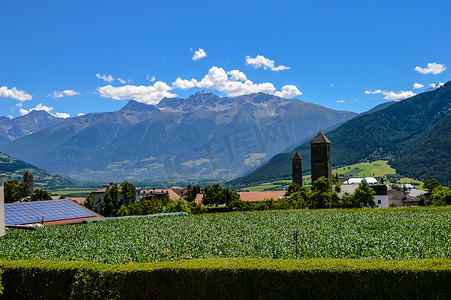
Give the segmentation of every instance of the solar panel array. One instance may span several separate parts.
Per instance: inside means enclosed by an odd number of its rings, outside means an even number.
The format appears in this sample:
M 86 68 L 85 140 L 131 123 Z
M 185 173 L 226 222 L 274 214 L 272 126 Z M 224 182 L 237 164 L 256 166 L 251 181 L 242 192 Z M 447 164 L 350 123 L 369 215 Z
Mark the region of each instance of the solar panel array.
M 76 204 L 69 200 L 54 200 L 52 201 L 26 202 L 5 204 L 5 225 L 17 225 L 33 223 L 44 221 L 53 221 L 96 216 L 97 215 L 87 209 Z

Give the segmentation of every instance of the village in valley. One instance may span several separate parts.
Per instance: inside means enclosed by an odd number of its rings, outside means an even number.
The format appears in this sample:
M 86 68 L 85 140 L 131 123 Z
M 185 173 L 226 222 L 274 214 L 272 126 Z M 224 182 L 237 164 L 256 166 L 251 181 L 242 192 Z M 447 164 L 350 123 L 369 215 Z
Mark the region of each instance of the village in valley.
M 441 185 L 435 181 L 429 181 L 432 185 L 426 186 L 429 190 L 418 190 L 411 184 L 384 184 L 385 177 L 377 179 L 373 177 L 352 177 L 343 182 L 339 182 L 339 173 L 332 174 L 332 142 L 320 131 L 311 142 L 311 169 L 310 182 L 314 183 L 309 187 L 304 187 L 302 157 L 296 152 L 292 159 L 292 180 L 287 189 L 266 191 L 251 191 L 244 189 L 238 192 L 223 188 L 217 183 L 202 188 L 197 185 L 189 185 L 185 188 L 176 186 L 166 189 L 143 189 L 125 181 L 120 184 L 110 183 L 90 192 L 89 197 L 72 197 L 53 194 L 34 188 L 33 174 L 28 171 L 23 175 L 24 197 L 12 202 L 11 193 L 18 193 L 7 187 L 6 202 L 3 209 L 6 227 L 20 228 L 22 226 L 65 224 L 79 223 L 89 219 L 107 217 L 120 217 L 132 215 L 149 215 L 168 212 L 189 212 L 198 213 L 210 211 L 260 210 L 283 209 L 338 208 L 387 208 L 423 206 L 429 204 L 441 205 L 440 199 L 432 203 L 431 197 L 433 188 Z M 59 201 L 66 204 L 73 202 L 72 206 L 77 210 L 78 214 L 68 214 L 60 210 Z M 321 199 L 315 201 L 313 195 L 319 192 Z M 38 209 L 40 203 L 44 207 L 51 203 L 47 209 Z
M 445 28 L 451 28 L 451 1 L 208 1 L 204 0 L 182 1 L 26 1 L 1 1 L 0 94 L 0 299 L 216 299 L 451 299 L 451 39 Z

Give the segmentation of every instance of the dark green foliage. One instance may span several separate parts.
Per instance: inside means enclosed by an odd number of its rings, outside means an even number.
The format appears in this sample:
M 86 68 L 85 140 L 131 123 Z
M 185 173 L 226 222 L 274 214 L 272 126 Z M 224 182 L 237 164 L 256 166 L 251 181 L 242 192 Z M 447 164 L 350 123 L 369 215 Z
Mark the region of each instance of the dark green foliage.
M 40 189 L 36 189 L 33 191 L 33 195 L 31 197 L 31 201 L 36 201 L 51 200 L 51 194 L 48 192 Z
M 430 180 L 426 180 L 423 185 L 423 188 L 431 192 L 433 191 L 433 189 L 437 187 L 442 185 L 442 183 L 435 179 L 428 179 Z
M 433 189 L 433 192 L 431 198 L 431 204 L 435 206 L 451 205 L 451 189 L 447 187 L 442 186 L 438 186 Z
M 355 203 L 357 203 L 362 207 L 372 207 L 375 205 L 374 196 L 377 193 L 367 184 L 366 180 L 362 180 L 362 181 L 359 185 L 359 187 L 355 190 L 353 195 Z
M 447 82 L 444 87 L 431 92 L 422 93 L 394 104 L 386 108 L 367 115 L 362 115 L 348 121 L 334 130 L 326 133 L 332 144 L 332 165 L 337 166 L 348 165 L 366 160 L 391 159 L 394 167 L 401 173 L 410 177 L 423 179 L 436 178 L 445 183 L 451 182 L 451 150 L 451 113 L 449 115 L 451 99 L 451 82 Z M 279 154 L 271 158 L 269 162 L 247 175 L 228 182 L 234 186 L 240 186 L 266 182 L 277 179 L 286 179 L 291 178 L 291 159 L 296 151 L 303 157 L 303 171 L 310 172 L 310 145 L 308 141 L 290 152 Z
M 309 197 L 309 208 L 321 208 L 332 207 L 334 199 L 338 198 L 335 191 L 331 191 L 331 183 L 328 178 L 320 177 L 312 184 L 311 193 Z
M 187 192 L 187 199 L 185 199 L 189 202 L 194 201 L 198 193 L 200 193 L 200 187 L 197 185 L 188 185 Z
M 10 203 L 18 201 L 28 196 L 29 196 L 30 190 L 29 192 L 29 187 L 28 185 L 18 181 L 14 180 L 6 180 L 4 183 L 4 199 L 5 203 Z
M 229 259 L 206 259 L 174 262 L 137 264 L 109 265 L 97 263 L 37 261 L 0 261 L 0 266 L 4 271 L 4 294 L 0 299 L 263 299 L 267 298 L 292 299 L 447 299 L 451 292 L 451 260 L 405 260 L 395 261 L 373 260 L 343 260 L 323 259 L 289 260 Z
M 120 184 L 121 189 L 121 193 L 119 206 L 126 205 L 128 205 L 136 201 L 136 190 L 134 185 L 126 181 L 125 181 Z
M 202 203 L 205 205 L 215 205 L 224 204 L 229 205 L 232 201 L 237 200 L 239 200 L 239 195 L 235 192 L 232 191 L 227 188 L 223 188 L 218 184 L 220 183 L 216 183 L 214 184 L 205 186 L 203 190 L 203 198 Z

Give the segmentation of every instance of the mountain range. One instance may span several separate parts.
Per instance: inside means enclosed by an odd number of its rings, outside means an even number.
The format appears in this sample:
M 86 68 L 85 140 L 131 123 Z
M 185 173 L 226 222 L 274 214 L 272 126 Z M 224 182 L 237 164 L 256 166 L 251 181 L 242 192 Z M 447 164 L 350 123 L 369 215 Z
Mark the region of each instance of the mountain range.
M 424 180 L 435 178 L 446 184 L 451 184 L 451 126 L 451 80 L 441 87 L 431 91 L 422 93 L 399 102 L 392 103 L 386 107 L 380 107 L 367 114 L 362 114 L 348 121 L 326 134 L 332 143 L 332 163 L 334 167 L 338 167 L 364 161 L 371 161 L 379 159 L 388 159 L 391 165 L 396 168 L 398 173 L 406 176 Z M 243 186 L 280 179 L 291 179 L 291 160 L 296 150 L 303 157 L 303 169 L 307 174 L 310 170 L 310 143 L 306 142 L 297 146 L 294 150 L 276 155 L 266 163 L 245 176 L 229 181 L 230 185 Z
M 92 113 L 77 117 L 54 120 L 52 116 L 40 110 L 39 115 L 47 114 L 47 121 L 31 132 L 27 124 L 18 125 L 17 118 L 11 120 L 22 133 L 15 135 L 11 134 L 12 130 L 0 123 L 0 132 L 4 132 L 0 150 L 12 156 L 26 161 L 46 170 L 80 180 L 169 179 L 233 178 L 258 166 L 290 145 L 298 143 L 321 129 L 335 126 L 355 117 L 356 113 L 334 110 L 296 99 L 287 99 L 262 93 L 233 97 L 220 97 L 208 92 L 202 91 L 185 99 L 175 98 L 164 98 L 155 106 L 131 101 L 117 112 Z M 30 118 L 30 124 L 34 124 Z

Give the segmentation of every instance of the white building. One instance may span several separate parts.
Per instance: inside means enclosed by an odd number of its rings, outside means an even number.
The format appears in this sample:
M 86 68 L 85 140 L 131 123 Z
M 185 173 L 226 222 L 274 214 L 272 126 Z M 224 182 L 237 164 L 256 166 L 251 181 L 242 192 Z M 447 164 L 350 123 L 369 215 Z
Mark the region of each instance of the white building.
M 345 184 L 360 184 L 364 179 L 369 184 L 377 184 L 377 180 L 373 177 L 367 177 L 363 178 L 351 178 L 346 181 Z

